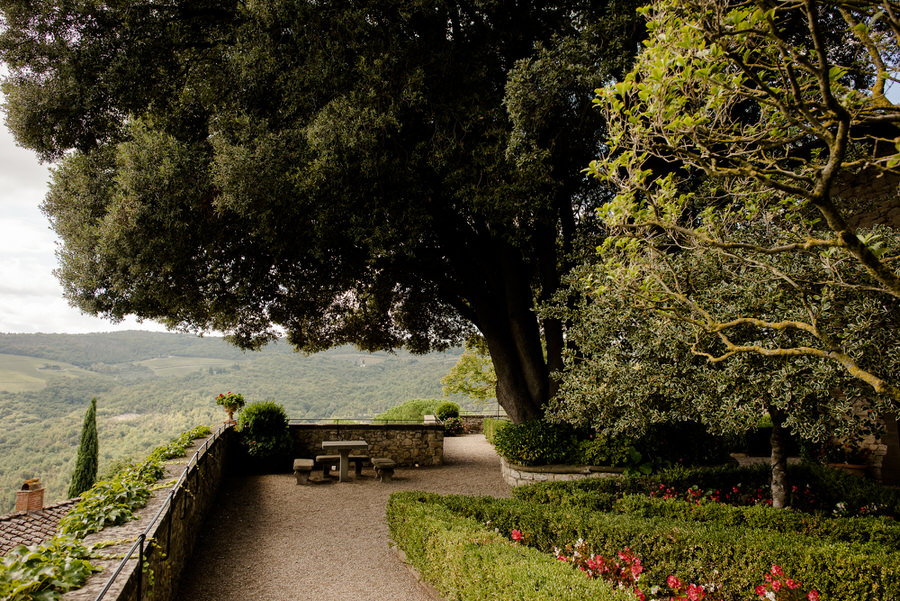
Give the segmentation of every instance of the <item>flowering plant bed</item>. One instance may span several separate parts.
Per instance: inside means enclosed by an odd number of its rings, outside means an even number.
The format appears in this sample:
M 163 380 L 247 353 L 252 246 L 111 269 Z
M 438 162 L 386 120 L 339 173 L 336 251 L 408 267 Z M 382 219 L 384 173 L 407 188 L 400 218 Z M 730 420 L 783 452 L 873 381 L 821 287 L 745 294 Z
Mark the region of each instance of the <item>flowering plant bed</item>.
M 699 522 L 684 519 L 680 516 L 643 515 L 638 512 L 586 511 L 568 503 L 542 504 L 514 499 L 475 498 L 414 493 L 393 494 L 388 522 L 405 534 L 393 538 L 409 555 L 405 543 L 415 547 L 430 542 L 434 531 L 407 523 L 408 516 L 393 524 L 414 507 L 417 516 L 427 515 L 440 521 L 474 520 L 487 530 L 516 540 L 515 547 L 534 549 L 553 557 L 578 538 L 589 541 L 595 569 L 601 566 L 596 557 L 615 561 L 626 547 L 634 558 L 641 558 L 640 588 L 647 600 L 697 597 L 712 601 L 727 600 L 756 601 L 756 588 L 769 584 L 764 578 L 776 564 L 794 583 L 802 582 L 805 589 L 791 589 L 783 578 L 764 592 L 785 595 L 801 592 L 844 601 L 900 601 L 900 555 L 892 539 L 881 540 L 873 528 L 866 542 L 841 541 L 841 528 L 853 527 L 854 523 L 836 520 L 829 536 L 820 538 L 818 531 L 800 535 L 785 523 L 785 531 L 760 528 L 760 522 L 730 524 L 727 517 Z M 443 556 L 435 551 L 431 570 L 440 570 Z M 779 513 L 767 507 L 751 506 L 747 511 Z M 729 507 L 706 502 L 698 505 L 677 501 L 695 507 Z M 676 501 L 644 498 L 660 506 Z M 478 535 L 471 536 L 466 544 L 482 544 Z M 796 512 L 780 511 L 788 517 Z M 405 532 L 407 528 L 416 528 L 414 533 Z

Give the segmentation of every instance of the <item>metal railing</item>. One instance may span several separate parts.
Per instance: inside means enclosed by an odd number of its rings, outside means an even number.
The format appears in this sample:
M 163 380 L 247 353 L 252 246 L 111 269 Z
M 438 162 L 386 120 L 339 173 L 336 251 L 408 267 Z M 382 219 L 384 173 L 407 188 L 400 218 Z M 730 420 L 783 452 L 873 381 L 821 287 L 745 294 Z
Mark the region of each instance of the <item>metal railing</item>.
M 222 425 L 204 441 L 191 458 L 178 480 L 171 489 L 157 513 L 137 539 L 131 548 L 119 564 L 95 600 L 98 601 L 102 600 L 111 588 L 128 563 L 137 552 L 138 556 L 137 573 L 137 598 L 142 599 L 143 569 L 146 543 L 149 533 L 162 517 L 167 509 L 172 506 L 176 495 L 190 476 L 192 468 L 196 474 L 199 468 L 201 459 L 206 456 L 212 444 L 217 441 L 230 426 Z M 182 520 L 186 514 L 182 512 Z

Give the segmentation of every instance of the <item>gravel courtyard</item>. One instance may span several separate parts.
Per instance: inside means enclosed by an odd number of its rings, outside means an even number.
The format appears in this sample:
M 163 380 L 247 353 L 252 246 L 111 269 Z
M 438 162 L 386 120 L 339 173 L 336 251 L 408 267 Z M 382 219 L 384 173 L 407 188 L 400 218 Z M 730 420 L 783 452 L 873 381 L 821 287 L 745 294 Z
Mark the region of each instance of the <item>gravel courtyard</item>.
M 313 481 L 309 486 L 297 486 L 292 473 L 226 479 L 219 496 L 219 504 L 210 515 L 176 597 L 181 601 L 433 601 L 389 547 L 385 511 L 388 496 L 399 489 L 475 495 L 508 496 L 511 488 L 500 478 L 499 458 L 481 434 L 445 439 L 443 467 L 398 468 L 391 483 L 383 484 L 374 479 L 371 468 L 364 470 L 362 478 L 345 483 Z

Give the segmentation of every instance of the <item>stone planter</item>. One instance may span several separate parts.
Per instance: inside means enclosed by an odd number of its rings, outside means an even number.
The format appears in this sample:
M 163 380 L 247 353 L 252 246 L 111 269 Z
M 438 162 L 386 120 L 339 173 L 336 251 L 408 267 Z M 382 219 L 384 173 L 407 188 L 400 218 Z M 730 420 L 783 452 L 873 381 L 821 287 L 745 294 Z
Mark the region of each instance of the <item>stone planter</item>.
M 620 477 L 626 468 L 607 466 L 585 466 L 563 465 L 526 466 L 508 462 L 501 456 L 501 475 L 505 481 L 513 487 L 538 482 L 568 481 L 589 478 Z

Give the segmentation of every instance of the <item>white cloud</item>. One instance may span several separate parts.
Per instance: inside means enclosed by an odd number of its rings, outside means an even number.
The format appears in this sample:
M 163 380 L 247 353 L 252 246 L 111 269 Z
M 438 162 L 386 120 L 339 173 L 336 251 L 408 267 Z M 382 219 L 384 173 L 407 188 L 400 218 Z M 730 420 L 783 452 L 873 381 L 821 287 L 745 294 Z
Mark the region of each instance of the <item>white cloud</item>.
M 61 286 L 52 274 L 56 264 L 56 235 L 50 230 L 47 218 L 40 212 L 39 207 L 47 191 L 50 171 L 46 165 L 41 165 L 34 153 L 17 147 L 11 134 L 0 125 L 0 332 L 81 333 L 127 329 L 166 330 L 163 326 L 149 321 L 139 325 L 133 318 L 117 325 L 92 316 L 84 315 L 78 310 L 69 306 L 63 297 Z

